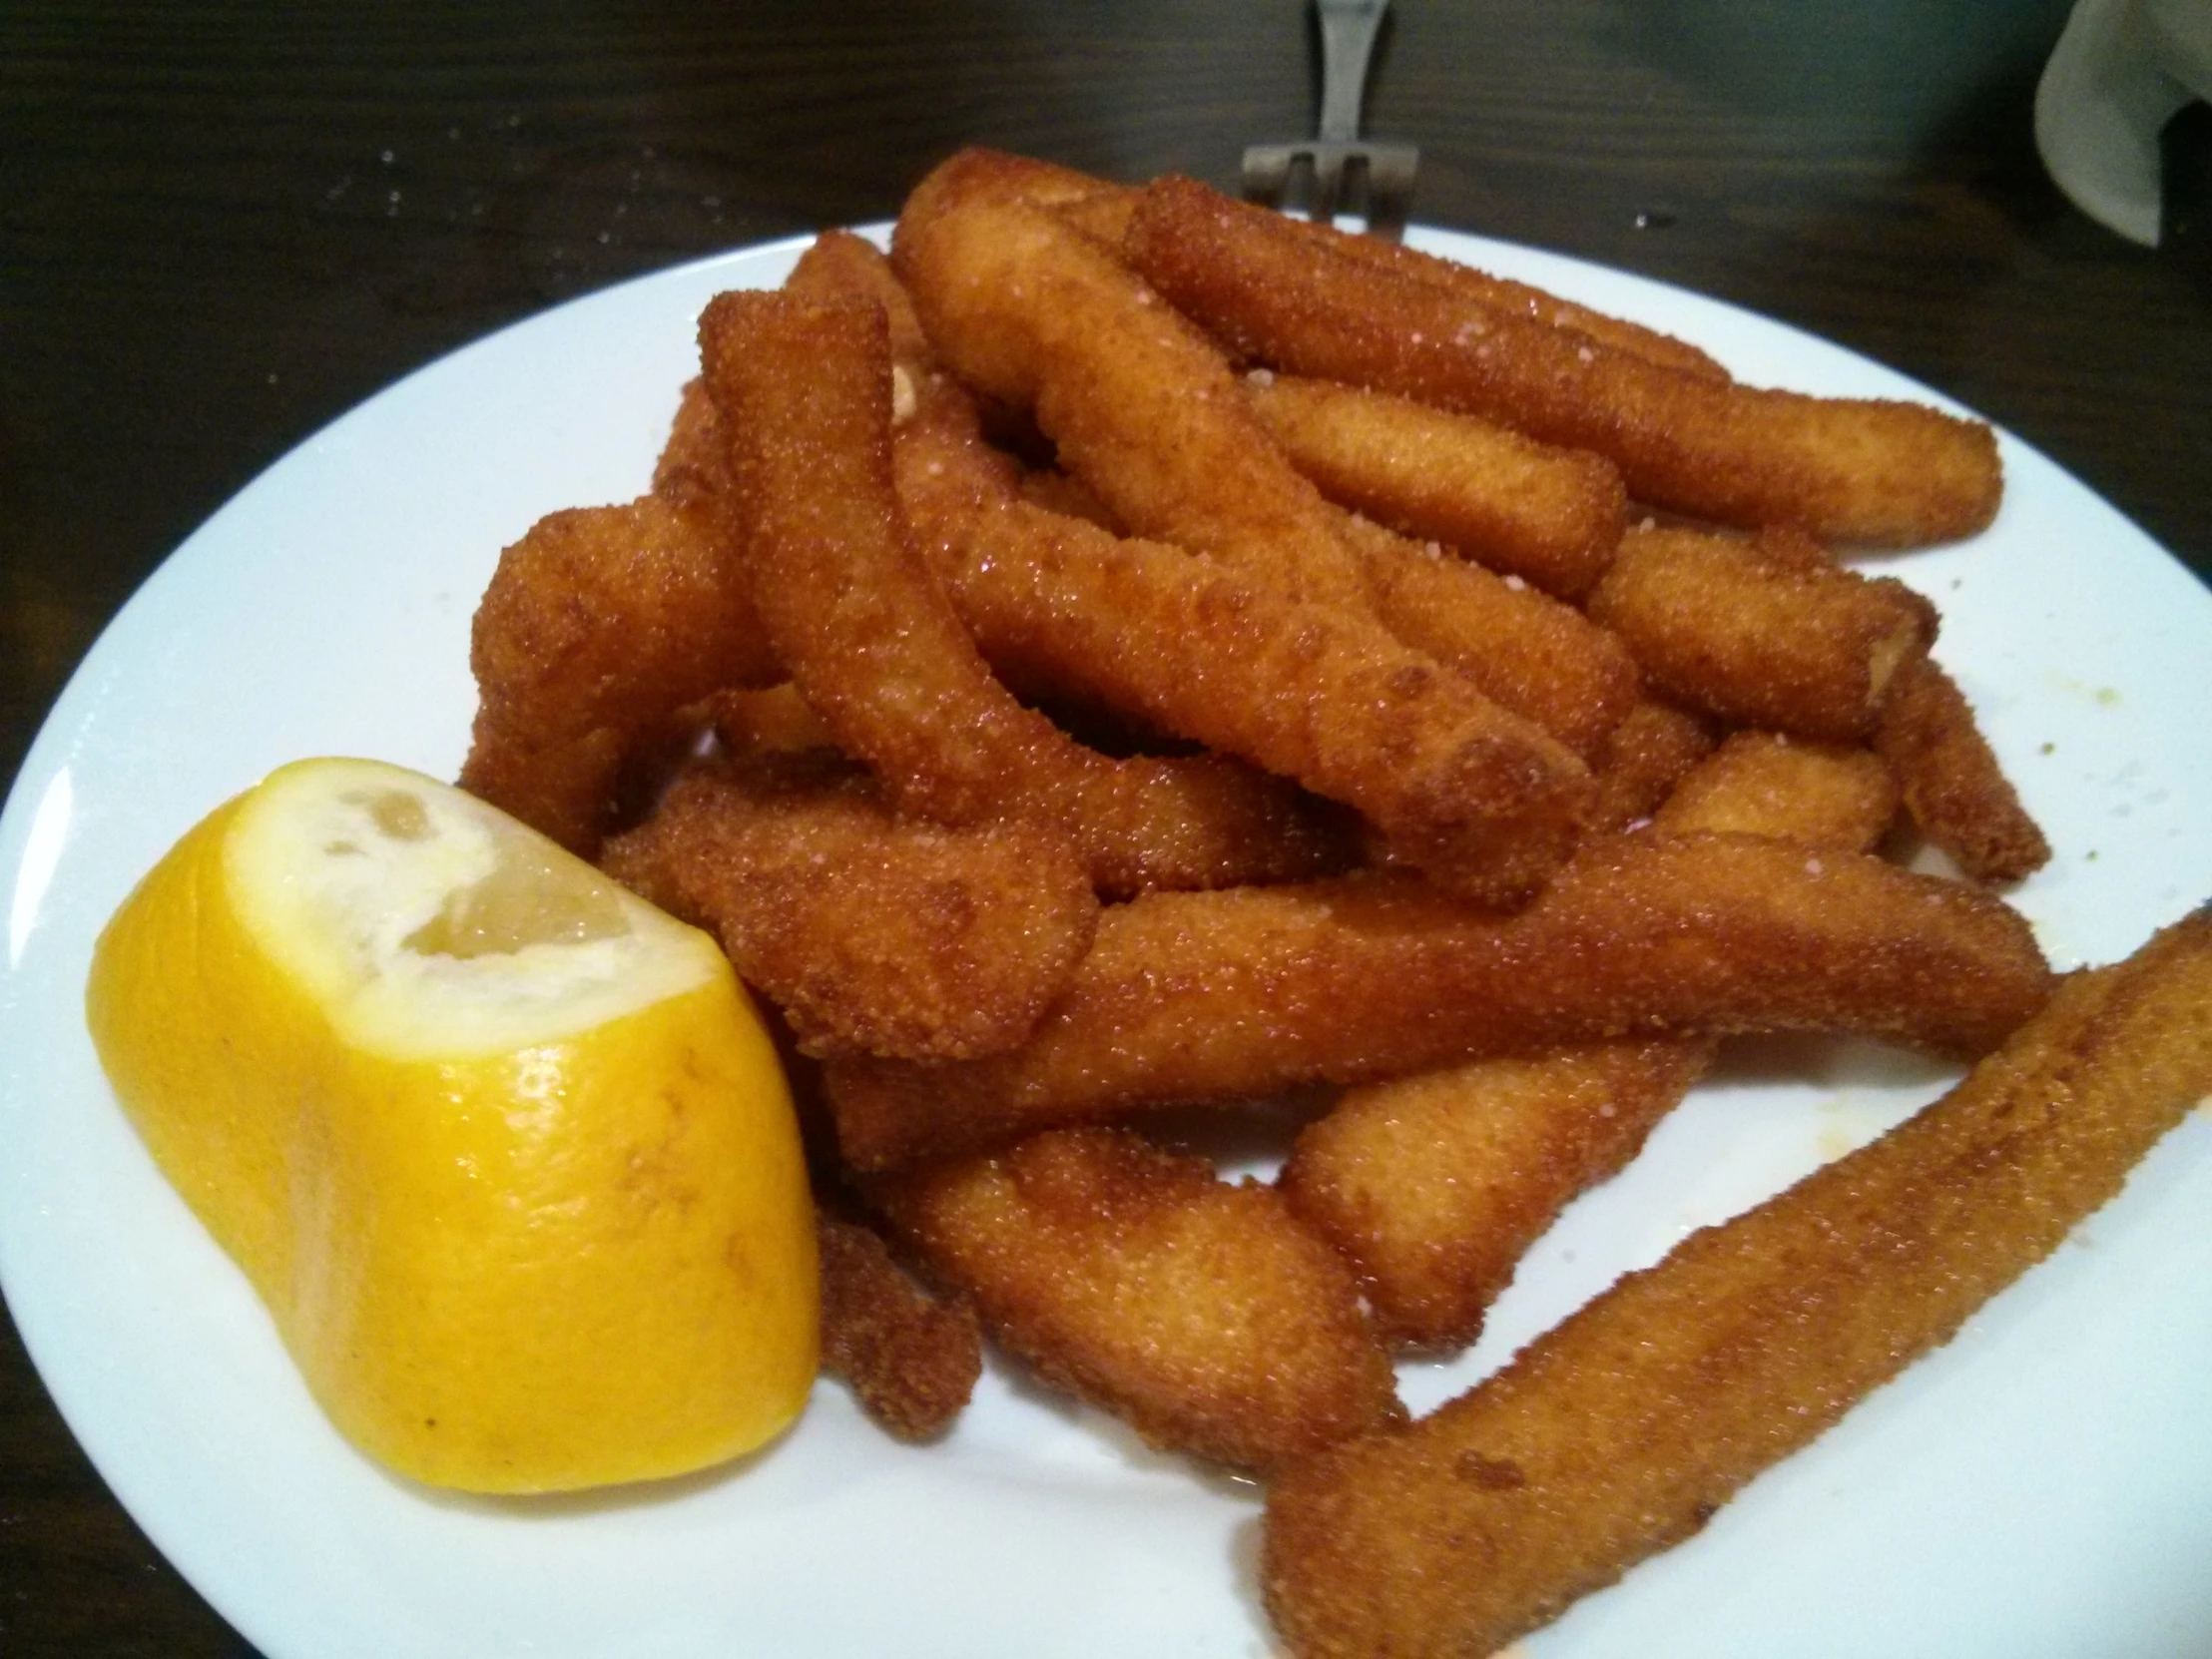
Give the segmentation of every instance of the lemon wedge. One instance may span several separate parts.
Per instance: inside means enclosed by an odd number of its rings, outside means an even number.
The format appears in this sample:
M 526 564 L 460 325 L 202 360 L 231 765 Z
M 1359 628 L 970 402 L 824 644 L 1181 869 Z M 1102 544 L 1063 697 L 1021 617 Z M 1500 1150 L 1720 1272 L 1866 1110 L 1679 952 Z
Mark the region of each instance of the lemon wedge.
M 99 938 L 88 989 L 88 1019 L 104 1068 L 158 1164 L 259 1291 L 313 1394 L 343 1435 L 397 1471 L 431 1484 L 493 1493 L 558 1490 L 665 1476 L 711 1465 L 772 1440 L 802 1409 L 816 1373 L 819 1307 L 811 1202 L 788 1090 L 770 1038 L 715 941 L 642 902 L 532 830 L 459 791 L 378 762 L 316 759 L 286 767 L 203 820 L 143 880 Z

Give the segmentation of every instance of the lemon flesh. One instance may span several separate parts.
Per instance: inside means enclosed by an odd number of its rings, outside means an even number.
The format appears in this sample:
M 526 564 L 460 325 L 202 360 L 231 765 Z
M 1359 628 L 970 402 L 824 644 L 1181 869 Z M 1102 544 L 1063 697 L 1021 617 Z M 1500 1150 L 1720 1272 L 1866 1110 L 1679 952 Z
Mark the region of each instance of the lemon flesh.
M 549 1491 L 660 1477 L 708 1466 L 766 1443 L 799 1415 L 817 1370 L 819 1298 L 811 1204 L 791 1101 L 771 1040 L 719 948 L 496 810 L 430 779 L 372 762 L 321 760 L 286 767 L 196 826 L 141 883 L 100 936 L 88 989 L 88 1021 L 105 1070 L 157 1162 L 258 1290 L 316 1399 L 350 1441 L 398 1471 L 434 1485 L 490 1492 Z

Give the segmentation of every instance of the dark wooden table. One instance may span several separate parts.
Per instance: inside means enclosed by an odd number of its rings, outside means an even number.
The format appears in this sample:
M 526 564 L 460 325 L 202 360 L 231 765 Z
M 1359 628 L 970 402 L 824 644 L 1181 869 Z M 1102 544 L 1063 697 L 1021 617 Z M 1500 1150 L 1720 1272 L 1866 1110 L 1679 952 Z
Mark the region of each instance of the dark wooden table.
M 1174 169 L 1232 187 L 1242 146 L 1306 130 L 1315 80 L 1301 0 L 912 5 L 909 0 L 739 0 L 739 4 L 270 0 L 23 0 L 0 11 L 0 774 L 12 778 L 50 705 L 102 626 L 173 546 L 260 470 L 330 418 L 446 348 L 572 295 L 710 251 L 825 225 L 887 217 L 923 170 L 977 140 L 1132 179 Z M 2066 14 L 2065 0 L 1887 0 L 1849 8 L 1679 0 L 1401 0 L 1375 73 L 1372 129 L 1423 146 L 1417 218 L 1568 252 L 1713 293 L 1839 340 L 1956 396 L 2050 453 L 2212 581 L 2212 268 L 2187 238 L 2156 254 L 2127 245 L 2072 211 L 2040 171 L 2029 132 L 2033 84 Z M 252 1652 L 149 1547 L 78 1451 L 7 1325 L 0 1347 L 0 1654 L 195 1656 Z

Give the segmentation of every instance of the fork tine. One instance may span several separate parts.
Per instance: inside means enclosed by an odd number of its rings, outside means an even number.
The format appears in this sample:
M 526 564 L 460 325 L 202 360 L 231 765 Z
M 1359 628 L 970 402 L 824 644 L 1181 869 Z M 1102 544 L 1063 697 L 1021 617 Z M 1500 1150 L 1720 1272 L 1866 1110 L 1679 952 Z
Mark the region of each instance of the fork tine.
M 1328 224 L 1333 223 L 1343 199 L 1346 169 L 1346 156 L 1340 149 L 1316 154 L 1314 161 L 1315 184 L 1309 217 L 1317 223 Z
M 1247 200 L 1272 208 L 1283 205 L 1292 157 L 1290 148 L 1284 145 L 1250 146 L 1245 153 L 1243 165 L 1243 194 Z
M 1374 211 L 1373 199 L 1374 195 L 1372 158 L 1364 148 L 1348 151 L 1342 162 L 1342 182 L 1338 213 L 1365 221 L 1372 220 Z
M 1417 149 L 1404 146 L 1380 146 L 1368 154 L 1369 211 L 1369 234 L 1390 241 L 1401 241 L 1409 211 L 1418 159 Z
M 1252 147 L 1246 154 L 1243 183 L 1245 198 L 1280 211 L 1326 223 L 1344 215 L 1366 219 L 1369 233 L 1386 240 L 1400 239 L 1408 213 L 1419 152 L 1414 147 L 1390 144 L 1335 144 L 1316 141 L 1300 145 Z

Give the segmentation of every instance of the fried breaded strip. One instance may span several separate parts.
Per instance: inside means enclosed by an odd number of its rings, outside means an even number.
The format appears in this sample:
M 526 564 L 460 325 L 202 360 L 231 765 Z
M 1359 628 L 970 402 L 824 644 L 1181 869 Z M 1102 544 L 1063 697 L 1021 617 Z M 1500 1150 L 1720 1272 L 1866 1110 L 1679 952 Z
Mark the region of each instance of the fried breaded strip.
M 605 830 L 629 792 L 623 786 L 631 735 L 613 728 L 597 728 L 572 741 L 539 746 L 488 718 L 480 705 L 470 750 L 456 784 L 582 856 L 595 855 Z
M 1105 248 L 1117 252 L 1139 195 L 1137 189 L 1054 163 L 973 146 L 955 159 L 978 180 L 987 180 L 990 191 L 1045 210 Z
M 1238 352 L 1276 369 L 1365 386 L 1508 424 L 1543 442 L 1595 450 L 1618 466 L 1634 498 L 1742 526 L 1794 523 L 1830 541 L 1911 546 L 1964 536 L 1986 525 L 1995 510 L 2002 482 L 1990 429 L 1909 402 L 1820 398 L 1743 386 L 1664 366 L 1576 332 L 1506 313 L 1345 253 L 1277 214 L 1232 201 L 1187 179 L 1167 178 L 1148 186 L 1123 245 L 1133 265 L 1156 289 Z
M 1654 827 L 1668 833 L 1735 832 L 1783 838 L 1810 845 L 1869 850 L 1878 844 L 1896 817 L 1900 793 L 1881 760 L 1865 749 L 1749 731 L 1732 734 L 1714 753 L 1687 774 L 1654 816 Z
M 1171 312 L 1115 258 L 1021 196 L 1024 172 L 991 152 L 966 152 L 941 167 L 909 198 L 894 239 L 893 260 L 945 360 L 977 390 L 1033 413 L 1065 468 L 1085 480 L 1130 531 L 1208 554 L 1300 598 L 1361 614 L 1466 675 L 1484 694 L 1578 750 L 1593 744 L 1621 717 L 1634 693 L 1632 667 L 1614 644 L 1571 613 L 1458 564 L 1422 560 L 1397 541 L 1359 537 L 1271 440 L 1219 349 Z
M 1137 189 L 1119 185 L 1107 185 L 1094 194 L 1058 202 L 1042 203 L 1066 224 L 1105 247 L 1118 253 L 1139 197 Z
M 1881 710 L 1871 734 L 1874 747 L 1897 781 L 1906 807 L 1927 839 L 1947 853 L 1969 878 L 1990 882 L 2017 881 L 2047 861 L 2050 847 L 2002 771 L 1960 690 L 1932 658 L 1915 655 L 1898 667 L 1881 693 Z M 1799 531 L 1770 526 L 1755 538 L 1758 557 L 1782 567 L 1816 574 L 1834 566 L 1829 553 Z
M 1990 1049 L 2048 995 L 2049 973 L 2023 919 L 1980 888 L 1897 869 L 1871 856 L 1805 850 L 1748 836 L 1673 837 L 1646 831 L 1590 843 L 1523 912 L 1500 918 L 1414 877 L 1375 873 L 1310 884 L 1198 894 L 1155 894 L 1107 910 L 1070 990 L 1021 1049 L 989 1060 L 929 1067 L 859 1059 L 830 1063 L 826 1079 L 843 1156 L 869 1169 L 1031 1130 L 1173 1102 L 1251 1099 L 1305 1083 L 1374 1081 L 1477 1057 L 1665 1031 L 1848 1030 L 1965 1055 Z
M 1328 1115 L 1302 1131 L 1279 1180 L 1295 1211 L 1352 1260 L 1385 1334 L 1407 1346 L 1445 1348 L 1470 1344 L 1524 1252 L 1579 1192 L 1621 1169 L 1707 1068 L 1716 1045 L 1710 1038 L 1575 1047 L 1534 1061 L 1494 1060 L 1348 1090 Z M 1868 754 L 1740 732 L 1688 773 L 1655 822 L 1662 833 L 1741 832 L 1861 852 L 1877 844 L 1896 809 L 1896 792 L 1881 764 Z
M 1297 807 L 1290 792 L 1212 758 L 1112 761 L 1077 745 L 992 678 L 901 525 L 891 476 L 888 332 L 881 305 L 753 292 L 718 295 L 701 319 L 705 380 L 718 408 L 746 533 L 747 568 L 763 626 L 803 694 L 845 750 L 878 771 L 900 809 L 952 825 L 1023 820 L 1073 836 L 1102 890 L 1229 882 L 1278 867 Z
M 1452 667 L 1501 708 L 1538 726 L 1577 753 L 1594 746 L 1619 720 L 1636 693 L 1637 673 L 1624 648 L 1569 608 L 1512 586 L 1479 569 L 1423 556 L 1415 545 L 1335 514 L 1317 500 L 1310 504 L 1318 528 L 1339 533 L 1365 586 L 1382 629 Z M 1046 238 L 1039 264 L 1045 274 L 1064 266 L 1090 274 L 1093 298 L 1103 305 L 1137 290 L 1131 278 L 1095 253 L 1071 260 L 1064 235 Z M 992 201 L 1012 188 L 1057 200 L 1082 187 L 1082 176 L 1001 159 L 989 182 Z M 1572 814 L 1568 799 L 1587 790 L 1576 771 L 1553 751 L 1537 746 L 1549 787 L 1540 808 L 1554 831 L 1563 836 Z M 858 242 L 839 265 L 844 291 L 900 291 L 899 281 L 868 245 Z M 1005 673 L 1008 657 L 996 649 L 1006 632 L 998 629 L 977 639 L 986 657 Z M 966 400 L 940 382 L 932 400 L 941 415 Z M 1113 516 L 1103 504 L 1084 503 L 1080 516 L 1098 520 Z M 1500 733 L 1523 743 L 1531 736 L 1500 721 Z M 1500 810 L 1494 795 L 1477 803 L 1486 815 Z M 1191 365 L 1168 360 L 1162 372 L 1183 372 Z M 1507 893 L 1523 882 L 1509 876 L 1496 889 Z M 1353 622 L 1350 611 L 1334 632 L 1345 634 Z M 1265 443 L 1257 432 L 1246 432 L 1242 441 Z M 1378 637 L 1370 649 L 1383 651 L 1389 642 Z M 1073 487 L 1096 494 L 1078 478 Z M 963 438 L 970 420 L 958 420 Z M 816 285 L 830 291 L 830 276 Z
M 1495 1059 L 1349 1090 L 1327 1115 L 1301 1132 L 1279 1180 L 1293 1210 L 1353 1263 L 1379 1325 L 1391 1343 L 1413 1349 L 1455 1350 L 1476 1340 L 1488 1307 L 1509 1281 L 1522 1255 L 1574 1196 L 1621 1169 L 1704 1071 L 1717 1044 L 1712 1038 L 1590 1044 L 1532 1060 Z
M 1117 770 L 1125 787 L 1138 797 L 1139 822 L 1128 833 L 1156 837 L 1149 867 L 1154 884 L 1182 885 L 1299 879 L 1342 867 L 1346 859 L 1338 830 L 1304 811 L 1296 793 L 1223 757 L 1193 757 L 1167 761 L 1124 762 Z M 694 512 L 732 514 L 734 489 L 718 417 L 701 381 L 688 385 L 677 431 L 657 476 L 657 487 L 680 492 Z M 836 741 L 789 684 L 759 693 L 766 703 L 727 696 L 716 705 L 717 726 L 736 747 L 800 747 Z M 812 266 L 812 285 L 826 292 L 865 298 L 882 286 L 897 287 L 881 255 L 867 243 L 851 238 L 834 259 Z M 1033 673 L 1022 684 L 1025 693 L 1066 690 Z M 1032 668 L 1002 653 L 990 665 L 999 674 Z M 913 378 L 928 382 L 917 357 Z
M 1937 625 L 1930 603 L 1891 577 L 1870 579 L 1834 565 L 1784 562 L 1750 540 L 1678 528 L 1640 527 L 1626 533 L 1611 569 L 1589 597 L 1590 616 L 1618 633 L 1655 689 L 1683 703 L 1743 724 L 1842 742 L 1864 740 L 1875 731 L 1889 686 L 1899 671 L 1925 655 Z
M 893 260 L 946 363 L 980 393 L 1032 412 L 1066 468 L 1084 480 L 1132 532 L 1207 554 L 1297 600 L 1334 606 L 1392 632 L 1412 619 L 1430 636 L 1416 643 L 1432 654 L 1447 640 L 1463 673 L 1486 668 L 1484 628 L 1520 615 L 1475 593 L 1459 594 L 1444 575 L 1422 584 L 1432 603 L 1408 606 L 1391 556 L 1367 554 L 1350 544 L 1341 516 L 1283 456 L 1247 404 L 1222 353 L 1170 310 L 1106 251 L 1025 200 L 1004 179 L 1004 159 L 968 151 L 939 168 L 909 198 L 894 237 Z M 1519 747 L 1510 764 L 1530 797 L 1524 806 L 1489 798 L 1470 805 L 1477 815 L 1526 822 L 1543 848 L 1558 845 L 1559 803 L 1588 789 L 1574 758 L 1501 709 L 1495 743 Z M 1570 625 L 1559 622 L 1529 657 L 1557 650 Z M 1601 637 L 1585 629 L 1578 644 L 1599 650 Z M 1527 885 L 1517 876 L 1499 883 L 1507 891 Z
M 981 1323 L 965 1299 L 941 1301 L 924 1292 L 901 1270 L 873 1229 L 817 1208 L 817 1231 L 822 1280 L 822 1370 L 846 1382 L 868 1416 L 896 1438 L 915 1442 L 942 1434 L 966 1404 L 981 1369 Z
M 983 147 L 969 147 L 951 160 L 963 167 L 972 167 L 977 179 L 987 178 L 990 190 L 1078 221 L 1094 210 L 1100 230 L 1112 222 L 1109 204 L 1120 202 L 1133 212 L 1136 189 L 1057 163 Z M 1101 239 L 1118 245 L 1118 235 Z
M 2051 854 L 2046 837 L 2026 812 L 1976 724 L 1971 707 L 1950 677 L 1930 658 L 1904 667 L 1893 684 L 1874 734 L 1875 748 L 1897 778 L 1908 810 L 1926 838 L 1948 854 L 1970 878 L 1987 882 L 2014 882 L 2042 866 Z
M 1538 794 L 1524 774 L 1528 737 L 1517 722 L 1501 731 L 1495 709 L 1458 679 L 1382 631 L 1334 608 L 1301 603 L 1167 544 L 1126 540 L 1020 499 L 1010 463 L 981 444 L 954 388 L 932 384 L 895 442 L 898 487 L 918 541 L 930 550 L 954 606 L 988 656 L 1011 665 L 1025 684 L 1056 684 L 1291 778 L 1370 817 L 1401 852 L 1446 885 L 1492 899 L 1524 896 L 1567 854 L 1577 828 L 1581 798 L 1568 757 L 1554 769 L 1569 787 Z
M 1621 641 L 1570 606 L 1514 578 L 1503 578 L 1439 548 L 1408 540 L 1348 512 L 1341 519 L 1342 535 L 1361 557 L 1375 612 L 1389 633 L 1452 669 L 1499 707 L 1532 723 L 1583 758 L 1595 754 L 1637 701 L 1642 687 L 1637 665 Z
M 1700 1526 L 1751 1476 L 1813 1438 L 1921 1354 L 1949 1340 L 1969 1314 L 2045 1256 L 2121 1186 L 2131 1168 L 2212 1086 L 2212 908 L 2166 929 L 2122 965 L 2069 977 L 2044 1011 L 1944 1098 L 1898 1129 L 1730 1223 L 1692 1235 L 1654 1269 L 1630 1276 L 1520 1354 L 1506 1370 L 1403 1433 L 1371 1436 L 1288 1469 L 1269 1493 L 1263 1551 L 1263 1589 L 1278 1630 L 1300 1659 L 1486 1655 Z
M 743 979 L 779 1006 L 806 1054 L 858 1051 L 916 1059 L 970 1057 L 1002 1051 L 1021 1042 L 1067 985 L 1091 938 L 1099 908 L 1087 872 L 1063 837 L 1021 823 L 953 829 L 892 817 L 872 780 L 837 756 L 815 751 L 692 770 L 676 780 L 646 823 L 607 841 L 603 867 L 649 900 L 716 933 Z
M 871 299 L 882 306 L 887 322 L 891 360 L 911 371 L 925 370 L 933 362 L 933 351 L 910 298 L 880 250 L 863 238 L 844 230 L 823 232 L 802 256 L 782 286 L 784 292 L 813 300 Z
M 1401 1417 L 1387 1357 L 1368 1323 L 1351 1274 L 1328 1247 L 1299 1225 L 1270 1188 L 1222 1183 L 1204 1159 L 1169 1155 L 1126 1131 L 1089 1128 L 1038 1136 L 998 1156 L 952 1162 L 883 1183 L 876 1194 L 896 1228 L 934 1271 L 972 1296 L 994 1338 L 1031 1363 L 1046 1381 L 1122 1415 L 1152 1444 L 1258 1469 Z
M 1254 407 L 1296 467 L 1332 499 L 1417 540 L 1438 542 L 1498 571 L 1512 573 L 1561 598 L 1580 599 L 1609 564 L 1625 523 L 1626 497 L 1618 471 L 1592 452 L 1544 446 L 1502 426 L 1402 399 L 1330 382 L 1255 370 L 1243 382 Z
M 1687 772 L 1713 750 L 1716 739 L 1704 721 L 1672 706 L 1646 698 L 1633 707 L 1591 761 L 1597 792 L 1588 823 L 1591 833 L 1620 831 L 1650 816 Z
M 594 851 L 612 809 L 620 771 L 635 746 L 687 706 L 726 686 L 767 685 L 781 679 L 728 542 L 711 518 L 649 495 L 627 505 L 562 511 L 542 519 L 503 554 L 472 621 L 471 663 L 481 699 L 461 786 L 585 856 Z
M 974 390 L 1032 412 L 1063 466 L 1090 485 L 1129 531 L 1214 555 L 1271 581 L 1295 597 L 1365 609 L 1368 593 L 1358 561 L 1339 538 L 1319 492 L 1292 468 L 1253 413 L 1220 350 L 1154 295 L 1109 252 L 1022 196 L 1029 170 L 990 151 L 965 151 L 938 168 L 907 199 L 894 234 L 892 260 L 944 361 Z
M 1817 539 L 1800 527 L 1791 524 L 1776 523 L 1759 526 L 1750 538 L 1758 554 L 1767 563 L 1784 568 L 1805 571 L 1815 571 L 1834 568 L 1837 562 L 1833 554 Z
M 933 356 L 910 301 L 881 252 L 864 239 L 845 231 L 823 232 L 802 256 L 786 280 L 785 290 L 808 298 L 873 300 L 884 308 L 894 369 L 913 374 L 925 371 Z M 728 454 L 717 412 L 703 379 L 695 378 L 684 386 L 672 432 L 656 465 L 652 491 L 679 506 L 735 529 Z
M 652 485 L 653 495 L 688 513 L 698 515 L 728 538 L 737 534 L 731 512 L 728 462 L 718 418 L 703 381 L 696 377 L 684 384 L 670 434 L 656 462 Z
M 1582 306 L 1534 285 L 1507 279 L 1380 238 L 1343 232 L 1319 223 L 1291 220 L 1295 231 L 1349 259 L 1382 268 L 1396 276 L 1426 282 L 1498 311 L 1573 332 L 1662 365 L 1725 383 L 1730 377 L 1725 368 L 1704 350 L 1674 336 Z M 1124 229 L 1135 211 L 1134 201 L 1125 210 Z

